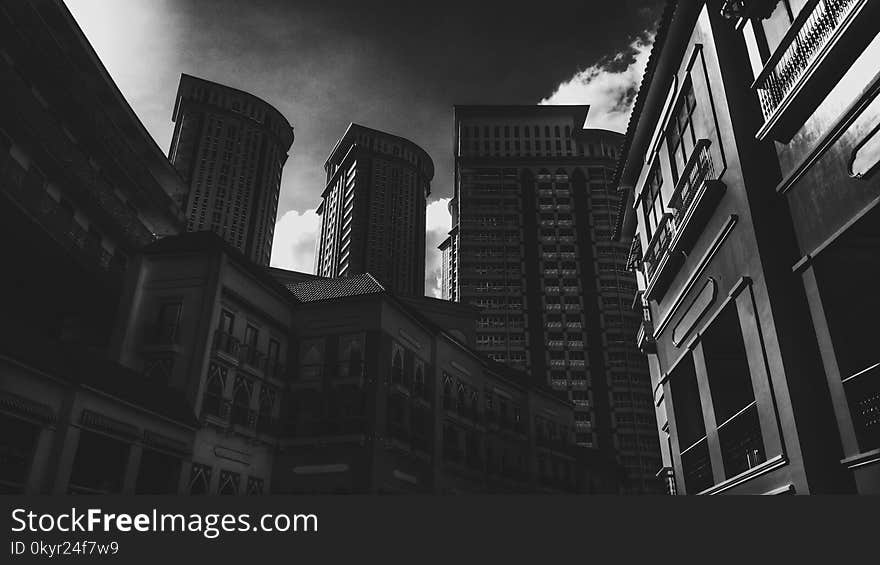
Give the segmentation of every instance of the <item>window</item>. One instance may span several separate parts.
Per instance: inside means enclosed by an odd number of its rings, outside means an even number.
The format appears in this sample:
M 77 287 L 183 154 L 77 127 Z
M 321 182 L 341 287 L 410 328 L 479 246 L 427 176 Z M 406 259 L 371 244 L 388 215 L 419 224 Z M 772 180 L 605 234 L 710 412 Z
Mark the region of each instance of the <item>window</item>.
M 280 358 L 280 345 L 279 341 L 273 338 L 269 339 L 267 355 L 270 371 L 274 373 L 279 364 Z
M 220 481 L 218 491 L 219 495 L 236 495 L 239 493 L 240 481 L 240 474 L 229 471 L 221 470 L 220 475 Z
M 182 307 L 182 302 L 163 302 L 160 306 L 159 311 L 158 324 L 156 330 L 155 337 L 158 343 L 176 343 L 177 339 L 178 326 Z
M 664 207 L 661 190 L 662 184 L 662 177 L 659 160 L 656 161 L 649 174 L 641 195 L 642 208 L 647 238 L 650 241 L 662 218 L 664 213 Z
M 223 310 L 221 312 L 219 326 L 220 331 L 226 334 L 231 336 L 233 332 L 234 328 L 234 323 L 235 317 L 230 311 Z
M 226 368 L 212 362 L 209 366 L 204 400 L 202 409 L 204 413 L 220 417 L 222 414 L 223 401 L 227 372 Z
M 320 380 L 323 375 L 323 365 L 324 341 L 320 339 L 315 339 L 302 342 L 300 349 L 300 355 L 299 378 L 303 380 Z
M 259 330 L 248 323 L 245 330 L 244 341 L 245 349 L 244 351 L 245 355 L 244 360 L 251 365 L 256 365 L 258 360 L 258 349 L 257 349 L 259 334 Z
M 338 369 L 340 377 L 360 377 L 363 373 L 363 337 L 360 333 L 356 335 L 345 335 L 340 338 L 339 349 L 339 365 Z
M 254 385 L 253 381 L 241 376 L 237 376 L 235 380 L 233 396 L 232 411 L 232 423 L 243 426 L 249 426 L 251 423 L 251 416 L 250 403 Z
M 695 369 L 692 355 L 688 354 L 676 367 L 670 377 L 671 396 L 685 483 L 688 493 L 695 494 L 714 484 L 706 437 L 706 433 Z
M 209 494 L 212 471 L 212 467 L 197 463 L 193 463 L 191 467 L 189 486 L 189 493 L 193 495 Z
M 696 138 L 692 119 L 695 106 L 695 98 L 692 83 L 689 78 L 682 87 L 682 93 L 667 127 L 667 139 L 673 180 L 677 183 L 679 173 L 683 170 L 696 143 Z
M 391 376 L 391 382 L 394 384 L 403 384 L 403 349 L 398 345 L 394 343 L 392 355 Z
M 765 454 L 747 356 L 741 333 L 741 327 L 735 304 L 726 307 L 707 330 L 702 340 L 708 381 L 712 399 L 726 476 L 732 477 L 764 461 Z

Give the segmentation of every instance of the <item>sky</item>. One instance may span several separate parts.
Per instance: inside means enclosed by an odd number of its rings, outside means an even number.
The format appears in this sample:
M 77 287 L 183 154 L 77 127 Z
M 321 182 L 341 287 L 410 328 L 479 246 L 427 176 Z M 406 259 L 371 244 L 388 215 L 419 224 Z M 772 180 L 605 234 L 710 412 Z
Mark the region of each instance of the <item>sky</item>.
M 647 60 L 662 0 L 548 0 L 543 2 L 475 1 L 321 0 L 64 0 L 124 96 L 161 148 L 167 151 L 173 130 L 171 115 L 181 72 L 246 90 L 275 106 L 293 125 L 296 138 L 284 169 L 271 265 L 311 273 L 320 219 L 315 213 L 324 185 L 323 161 L 351 121 L 410 139 L 431 154 L 436 171 L 427 209 L 426 295 L 438 296 L 440 255 L 436 248 L 451 226 L 446 205 L 453 189 L 453 104 L 590 104 L 587 126 L 623 131 Z

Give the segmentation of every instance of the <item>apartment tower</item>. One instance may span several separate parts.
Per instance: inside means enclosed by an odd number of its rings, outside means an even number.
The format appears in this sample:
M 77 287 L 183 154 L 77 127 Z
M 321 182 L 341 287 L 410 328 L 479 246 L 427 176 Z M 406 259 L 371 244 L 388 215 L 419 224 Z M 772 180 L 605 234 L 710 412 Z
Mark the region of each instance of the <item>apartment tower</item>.
M 209 230 L 216 233 L 258 264 L 269 266 L 278 202 L 282 170 L 294 139 L 293 128 L 280 112 L 264 101 L 251 94 L 213 82 L 182 74 L 172 117 L 175 126 L 169 158 L 186 182 L 188 190 L 174 195 L 188 216 L 187 231 Z
M 621 136 L 611 131 L 583 128 L 589 106 L 455 106 L 455 192 L 450 204 L 452 227 L 449 238 L 441 244 L 444 268 L 442 284 L 444 298 L 481 307 L 476 346 L 490 357 L 546 379 L 554 389 L 565 391 L 576 407 L 576 442 L 616 453 L 619 463 L 626 467 L 631 491 L 657 491 L 656 471 L 661 467 L 647 365 L 630 339 L 640 320 L 630 307 L 636 288 L 633 275 L 625 270 L 628 243 L 611 241 L 612 231 L 620 200 L 610 184 Z
M 424 296 L 425 276 L 425 209 L 435 168 L 431 159 L 423 149 L 406 139 L 352 123 L 334 147 L 325 164 L 327 182 L 317 211 L 322 220 L 320 237 L 317 243 L 315 274 L 326 277 L 341 277 L 369 272 L 397 295 Z

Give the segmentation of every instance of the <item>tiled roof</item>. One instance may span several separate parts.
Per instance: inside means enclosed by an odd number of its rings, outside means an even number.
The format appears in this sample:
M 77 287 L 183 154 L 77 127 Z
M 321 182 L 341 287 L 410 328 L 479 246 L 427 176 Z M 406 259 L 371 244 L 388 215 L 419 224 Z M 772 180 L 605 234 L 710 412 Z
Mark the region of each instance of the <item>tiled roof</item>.
M 633 108 L 630 115 L 626 132 L 621 146 L 618 152 L 619 157 L 613 180 L 615 186 L 619 184 L 630 147 L 645 101 L 648 89 L 656 69 L 677 2 L 676 0 L 667 0 L 658 25 L 652 48 Z
M 296 283 L 286 284 L 287 289 L 300 301 L 306 303 L 354 296 L 383 293 L 387 291 L 371 274 L 367 273 L 349 277 L 331 278 L 324 278 Z
M 659 61 L 663 46 L 665 42 L 678 0 L 667 0 L 662 13 L 655 36 L 653 44 L 639 90 L 630 115 L 626 132 L 618 152 L 619 157 L 613 176 L 612 185 L 619 189 L 620 182 L 635 133 L 647 95 L 648 89 Z M 620 199 L 612 235 L 612 239 L 616 240 L 620 237 L 630 196 L 626 194 Z

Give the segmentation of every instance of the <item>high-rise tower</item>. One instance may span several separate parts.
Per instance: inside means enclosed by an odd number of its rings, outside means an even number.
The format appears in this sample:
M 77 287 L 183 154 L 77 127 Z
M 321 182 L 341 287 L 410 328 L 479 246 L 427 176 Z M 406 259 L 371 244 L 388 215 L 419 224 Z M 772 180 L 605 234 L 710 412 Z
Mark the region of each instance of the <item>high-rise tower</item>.
M 294 138 L 293 128 L 280 112 L 264 101 L 248 93 L 210 81 L 182 74 L 173 114 L 175 126 L 169 157 L 188 186 L 188 191 L 174 195 L 188 216 L 187 230 L 192 231 L 213 230 L 258 264 L 269 265 L 279 196 L 281 172 Z
M 325 164 L 327 180 L 317 212 L 323 220 L 316 253 L 316 275 L 328 277 L 339 277 L 368 272 L 400 295 L 423 296 L 425 281 L 425 218 L 426 202 L 434 172 L 433 162 L 425 151 L 407 139 L 352 123 L 335 146 Z
M 620 198 L 610 185 L 621 135 L 610 131 L 583 128 L 589 106 L 455 106 L 455 192 L 450 204 L 452 227 L 449 238 L 440 245 L 444 257 L 443 290 L 445 298 L 474 304 L 482 309 L 477 328 L 477 347 L 493 359 L 526 369 L 536 376 L 545 377 L 554 389 L 566 391 L 576 408 L 576 442 L 613 451 L 628 471 L 633 490 L 656 490 L 660 485 L 653 476 L 661 466 L 648 369 L 632 338 L 640 320 L 631 307 L 636 288 L 634 276 L 626 270 L 628 243 L 610 240 Z

